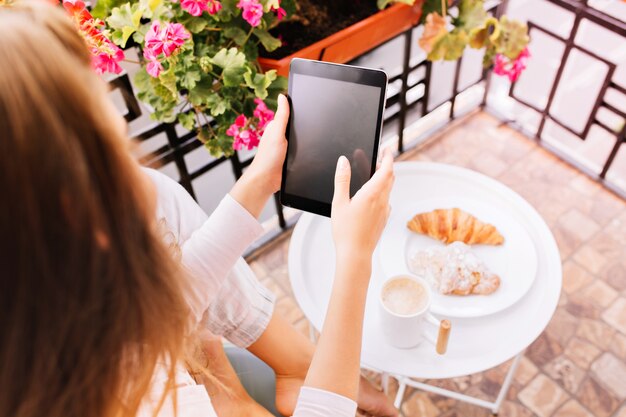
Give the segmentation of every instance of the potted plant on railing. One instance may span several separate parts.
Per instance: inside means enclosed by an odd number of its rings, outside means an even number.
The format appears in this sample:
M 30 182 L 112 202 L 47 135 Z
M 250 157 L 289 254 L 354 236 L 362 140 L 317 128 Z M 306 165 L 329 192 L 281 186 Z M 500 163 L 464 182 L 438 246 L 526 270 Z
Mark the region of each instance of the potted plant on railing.
M 405 0 L 298 0 L 297 9 L 291 17 L 285 20 L 277 27 L 271 29 L 271 33 L 282 40 L 283 46 L 273 51 L 261 51 L 260 64 L 266 69 L 275 69 L 281 75 L 288 75 L 290 61 L 295 57 L 322 60 L 344 64 L 416 25 L 421 17 L 421 1 Z
M 75 21 L 93 53 L 93 65 L 98 72 L 122 72 L 119 62 L 125 59 L 124 49 L 131 45 L 139 48 L 141 68 L 134 79 L 138 98 L 149 105 L 153 111 L 151 117 L 162 122 L 178 122 L 187 129 L 197 131 L 198 137 L 215 157 L 230 156 L 235 150 L 255 148 L 265 127 L 272 118 L 278 94 L 286 89 L 285 79 L 277 76 L 276 70 L 262 71 L 257 62 L 259 45 L 270 51 L 280 47 L 281 41 L 269 34 L 268 29 L 295 11 L 295 0 L 99 0 L 91 15 L 81 0 L 64 0 L 63 4 Z
M 518 21 L 510 19 L 506 16 L 502 16 L 499 20 L 487 13 L 484 8 L 483 0 L 460 0 L 458 4 L 458 10 L 455 16 L 450 15 L 449 4 L 444 0 L 424 0 L 423 7 L 424 32 L 418 43 L 427 54 L 427 59 L 431 61 L 444 60 L 456 60 L 460 58 L 468 45 L 475 49 L 485 49 L 483 65 L 486 69 L 493 66 L 494 74 L 508 76 L 511 82 L 516 81 L 525 67 L 530 54 L 527 47 L 529 40 L 527 25 Z

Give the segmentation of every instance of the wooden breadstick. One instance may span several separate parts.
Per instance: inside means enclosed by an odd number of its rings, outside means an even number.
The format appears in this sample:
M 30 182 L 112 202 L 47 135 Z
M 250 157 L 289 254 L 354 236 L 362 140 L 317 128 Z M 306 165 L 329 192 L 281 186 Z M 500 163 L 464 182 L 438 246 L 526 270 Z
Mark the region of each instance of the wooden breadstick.
M 440 324 L 437 341 L 436 349 L 437 353 L 441 355 L 445 354 L 447 350 L 447 346 L 451 329 L 451 323 L 448 319 L 440 321 Z

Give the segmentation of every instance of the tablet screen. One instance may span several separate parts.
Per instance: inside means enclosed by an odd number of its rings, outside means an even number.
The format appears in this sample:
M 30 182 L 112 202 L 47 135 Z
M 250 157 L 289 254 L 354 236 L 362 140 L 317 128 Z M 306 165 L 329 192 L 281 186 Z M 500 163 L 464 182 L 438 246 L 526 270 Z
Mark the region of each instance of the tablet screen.
M 286 164 L 284 192 L 291 195 L 328 204 L 332 202 L 334 187 L 334 176 L 338 157 L 344 155 L 349 159 L 352 170 L 350 193 L 352 197 L 370 177 L 375 149 L 377 145 L 379 122 L 378 118 L 381 105 L 381 87 L 354 82 L 295 73 L 291 75 L 290 95 L 292 116 L 289 131 L 289 145 Z

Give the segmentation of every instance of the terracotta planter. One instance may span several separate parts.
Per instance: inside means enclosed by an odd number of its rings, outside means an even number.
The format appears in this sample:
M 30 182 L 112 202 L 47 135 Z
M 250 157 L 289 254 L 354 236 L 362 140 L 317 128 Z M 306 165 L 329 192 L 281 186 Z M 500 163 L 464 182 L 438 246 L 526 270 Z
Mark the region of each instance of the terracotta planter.
M 293 54 L 279 60 L 266 58 L 259 58 L 259 62 L 264 70 L 276 69 L 279 75 L 288 76 L 290 61 L 295 57 L 313 59 L 337 63 L 345 63 L 355 58 L 407 30 L 418 23 L 421 15 L 421 2 L 419 1 L 413 6 L 398 4 L 394 5 L 344 29 L 307 47 L 300 50 Z

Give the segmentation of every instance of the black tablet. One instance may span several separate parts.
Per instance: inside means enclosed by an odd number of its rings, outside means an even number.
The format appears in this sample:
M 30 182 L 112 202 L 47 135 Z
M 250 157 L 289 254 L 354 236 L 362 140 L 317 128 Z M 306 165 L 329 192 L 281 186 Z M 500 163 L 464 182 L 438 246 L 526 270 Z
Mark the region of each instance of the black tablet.
M 283 205 L 326 216 L 330 216 L 334 185 L 334 176 L 338 157 L 344 155 L 349 159 L 352 170 L 350 193 L 352 197 L 373 174 L 375 170 L 386 95 L 387 79 L 385 72 L 379 70 L 300 59 L 293 59 L 290 67 L 288 92 L 291 111 L 286 134 L 288 142 L 287 156 L 284 164 L 281 188 L 281 201 Z

